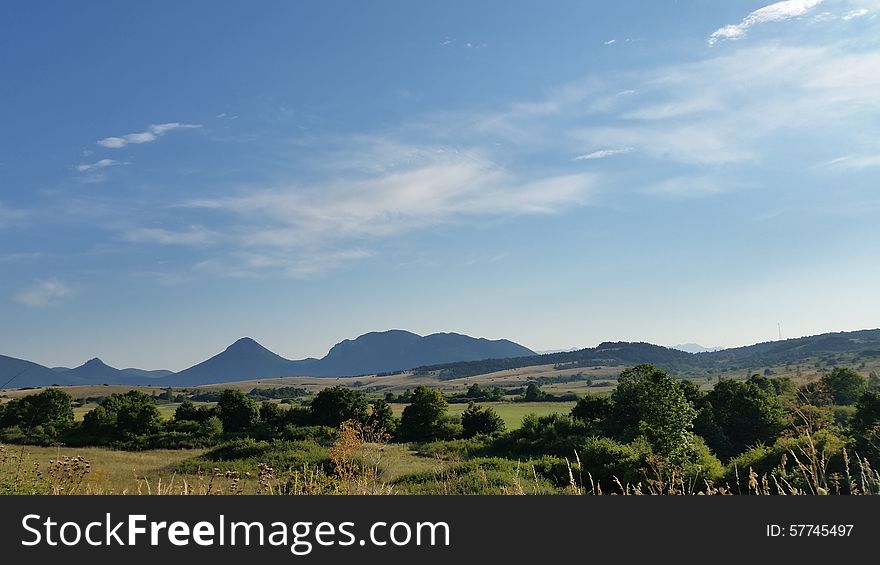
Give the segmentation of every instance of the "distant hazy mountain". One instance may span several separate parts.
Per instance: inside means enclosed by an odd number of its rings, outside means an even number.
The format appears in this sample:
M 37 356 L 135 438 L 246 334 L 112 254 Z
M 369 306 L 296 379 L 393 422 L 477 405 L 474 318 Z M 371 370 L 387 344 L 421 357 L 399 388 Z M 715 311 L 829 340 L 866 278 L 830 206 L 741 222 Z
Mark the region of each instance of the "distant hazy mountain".
M 288 360 L 268 350 L 250 338 L 242 338 L 214 357 L 178 373 L 155 380 L 156 384 L 176 386 L 191 386 L 251 379 L 303 375 L 319 377 L 348 376 L 403 370 L 427 364 L 529 355 L 535 354 L 531 350 L 508 340 L 490 340 L 451 333 L 441 333 L 424 336 L 401 330 L 366 333 L 353 340 L 345 340 L 337 344 L 321 359 Z
M 850 332 L 830 333 L 714 351 L 691 344 L 668 348 L 647 343 L 605 342 L 594 348 L 540 355 L 511 341 L 479 339 L 459 334 L 443 333 L 421 336 L 401 330 L 367 333 L 353 340 L 345 340 L 336 345 L 321 359 L 288 360 L 268 350 L 250 338 L 240 339 L 221 353 L 180 373 L 134 369 L 118 370 L 95 358 L 75 369 L 51 369 L 28 361 L 0 355 L 0 387 L 14 376 L 9 388 L 61 385 L 106 384 L 149 384 L 155 386 L 191 386 L 240 380 L 300 375 L 318 377 L 347 376 L 415 369 L 436 371 L 442 380 L 509 369 L 559 363 L 575 363 L 581 366 L 625 366 L 649 362 L 672 371 L 687 371 L 756 369 L 817 359 L 844 364 L 858 364 L 869 358 L 880 358 L 880 329 Z M 700 355 L 686 352 L 699 347 Z
M 40 387 L 54 385 L 64 386 L 106 384 L 125 384 L 129 385 L 148 384 L 157 379 L 174 373 L 166 370 L 149 371 L 133 368 L 118 370 L 106 364 L 98 358 L 94 358 L 73 369 L 62 367 L 49 368 L 27 361 L 0 355 L 0 387 L 10 379 L 13 379 L 6 388 Z
M 201 384 L 218 383 L 243 380 L 305 374 L 299 368 L 312 364 L 315 360 L 293 361 L 284 358 L 270 351 L 251 338 L 246 337 L 238 340 L 220 353 L 190 368 L 157 380 L 159 382 L 173 386 L 193 386 Z
M 383 332 L 373 332 L 362 335 L 354 340 L 345 340 L 337 344 L 317 364 L 318 373 L 313 374 L 339 376 L 398 371 L 425 365 L 458 361 L 469 361 L 493 358 L 508 358 L 535 354 L 532 350 L 505 339 L 497 340 L 479 339 L 455 333 L 436 333 L 423 337 L 407 331 L 391 330 Z
M 73 377 L 81 381 L 85 381 L 107 383 L 117 383 L 124 375 L 121 371 L 107 365 L 98 358 L 93 358 L 82 365 L 61 374 Z
M 134 377 L 158 378 L 174 374 L 174 372 L 169 370 L 146 370 L 134 368 L 125 368 L 119 370 L 125 374 Z
M 65 385 L 83 384 L 74 377 L 69 376 L 64 373 L 59 373 L 41 365 L 28 361 L 0 355 L 0 388 L 19 388 L 43 386 L 52 384 Z
M 671 346 L 671 348 L 690 353 L 700 353 L 715 352 L 724 349 L 720 347 L 705 347 L 700 345 L 696 343 L 686 343 L 682 344 Z

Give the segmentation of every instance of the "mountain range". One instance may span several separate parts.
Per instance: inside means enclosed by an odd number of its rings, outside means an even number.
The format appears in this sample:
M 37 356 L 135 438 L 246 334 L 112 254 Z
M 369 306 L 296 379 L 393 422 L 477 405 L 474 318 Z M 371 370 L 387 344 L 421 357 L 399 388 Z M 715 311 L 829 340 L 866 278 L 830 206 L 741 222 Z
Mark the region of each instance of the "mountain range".
M 0 355 L 0 388 L 11 379 L 7 387 L 20 388 L 53 385 L 66 386 L 70 385 L 109 384 L 167 386 L 193 386 L 242 380 L 287 376 L 337 377 L 399 371 L 422 365 L 535 355 L 532 350 L 508 340 L 491 340 L 452 333 L 438 333 L 422 336 L 403 330 L 366 333 L 353 340 L 345 340 L 337 344 L 322 359 L 289 360 L 274 353 L 250 338 L 241 338 L 217 355 L 180 372 L 143 370 L 134 368 L 116 369 L 95 358 L 76 368 L 55 367 L 50 368 L 27 361 Z
M 180 372 L 116 369 L 95 358 L 76 368 L 50 368 L 28 361 L 0 355 L 0 388 L 18 388 L 57 385 L 113 384 L 163 386 L 189 386 L 285 376 L 338 377 L 411 371 L 435 373 L 442 381 L 503 370 L 550 364 L 573 364 L 577 366 L 626 366 L 641 363 L 651 363 L 674 372 L 697 374 L 718 373 L 809 363 L 809 367 L 840 365 L 863 366 L 868 362 L 875 366 L 880 359 L 880 329 L 848 332 L 836 332 L 720 350 L 694 353 L 641 342 L 604 342 L 593 348 L 541 354 L 508 340 L 490 340 L 452 333 L 440 333 L 423 336 L 400 330 L 367 333 L 353 340 L 345 340 L 337 344 L 322 358 L 290 360 L 275 354 L 250 338 L 240 339 L 215 356 Z

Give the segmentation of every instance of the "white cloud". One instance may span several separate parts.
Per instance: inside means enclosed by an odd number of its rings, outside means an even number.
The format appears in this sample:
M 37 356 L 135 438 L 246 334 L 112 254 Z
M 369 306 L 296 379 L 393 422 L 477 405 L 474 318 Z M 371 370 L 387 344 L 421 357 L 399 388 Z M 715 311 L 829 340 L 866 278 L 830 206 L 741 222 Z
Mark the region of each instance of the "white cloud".
M 71 294 L 72 292 L 70 288 L 56 278 L 37 281 L 35 285 L 30 288 L 23 291 L 13 297 L 15 301 L 26 306 L 38 308 L 42 307 L 46 307 Z
M 868 168 L 876 167 L 880 167 L 880 154 L 872 155 L 846 155 L 826 162 L 821 164 L 822 167 L 832 169 L 840 169 L 858 171 Z
M 76 170 L 83 173 L 92 172 L 118 165 L 125 164 L 112 159 L 102 159 L 93 163 L 88 163 L 76 165 Z
M 191 226 L 188 230 L 174 231 L 161 228 L 138 228 L 125 230 L 122 234 L 123 239 L 130 242 L 143 243 L 153 243 L 163 245 L 176 245 L 192 247 L 204 247 L 212 245 L 217 242 L 221 234 L 207 229 L 201 226 Z
M 604 42 L 602 43 L 605 45 L 611 45 L 617 42 L 617 40 L 615 39 L 611 39 Z
M 573 126 L 568 135 L 585 149 L 599 145 L 637 147 L 640 154 L 661 160 L 693 165 L 716 165 L 769 159 L 768 144 L 777 153 L 786 146 L 772 143 L 774 139 L 795 134 L 801 142 L 820 131 L 827 135 L 834 130 L 842 141 L 857 132 L 865 132 L 865 117 L 880 114 L 880 50 L 849 51 L 846 45 L 832 45 L 825 47 L 789 47 L 767 42 L 697 62 L 665 67 L 622 79 L 638 87 L 638 97 L 632 97 L 631 104 L 637 107 L 607 113 L 608 118 L 601 127 L 569 119 Z M 637 106 L 641 100 L 649 100 L 648 104 Z
M 244 244 L 256 246 L 300 246 L 349 238 L 382 237 L 453 221 L 463 217 L 484 215 L 495 216 L 558 212 L 568 206 L 586 203 L 594 182 L 594 176 L 584 174 L 552 177 L 529 182 L 520 181 L 511 173 L 480 154 L 480 152 L 425 153 L 417 162 L 367 177 L 310 186 L 294 184 L 248 191 L 239 195 L 190 202 L 188 206 L 226 211 L 250 221 L 253 227 L 244 237 Z
M 438 226 L 495 217 L 558 213 L 570 207 L 589 203 L 597 178 L 589 174 L 561 175 L 526 180 L 488 158 L 480 151 L 406 145 L 396 141 L 375 139 L 379 147 L 395 149 L 373 167 L 349 166 L 338 169 L 348 173 L 347 178 L 310 184 L 292 183 L 242 190 L 225 196 L 188 202 L 184 207 L 216 212 L 220 217 L 216 219 L 237 227 L 229 236 L 226 256 L 210 258 L 199 265 L 200 269 L 235 276 L 254 276 L 260 272 L 272 271 L 295 277 L 306 276 L 370 256 L 374 251 L 365 247 L 398 236 Z
M 842 19 L 846 21 L 862 17 L 868 14 L 869 10 L 863 8 L 859 9 L 852 10 L 842 16 Z
M 623 147 L 623 148 L 599 150 L 577 156 L 573 159 L 577 161 L 601 159 L 615 155 L 628 153 L 634 151 L 635 147 Z
M 742 38 L 748 29 L 755 25 L 782 21 L 801 16 L 820 4 L 824 0 L 784 0 L 761 8 L 750 13 L 738 24 L 731 24 L 718 29 L 711 34 L 707 40 L 710 45 L 723 40 L 734 40 Z
M 155 141 L 159 137 L 171 131 L 182 129 L 189 129 L 202 127 L 198 124 L 191 124 L 175 122 L 156 124 L 150 125 L 147 131 L 109 137 L 99 140 L 97 144 L 104 147 L 114 149 L 122 148 L 130 144 L 141 144 Z

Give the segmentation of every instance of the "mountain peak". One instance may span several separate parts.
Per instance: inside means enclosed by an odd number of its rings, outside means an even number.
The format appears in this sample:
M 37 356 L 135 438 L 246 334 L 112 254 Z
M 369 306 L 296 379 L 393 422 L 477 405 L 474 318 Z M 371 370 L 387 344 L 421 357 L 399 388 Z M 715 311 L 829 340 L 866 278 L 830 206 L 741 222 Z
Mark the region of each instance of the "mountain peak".
M 227 351 L 232 350 L 244 350 L 261 349 L 265 349 L 264 347 L 251 337 L 242 337 L 227 347 Z
M 98 357 L 94 357 L 86 362 L 79 367 L 93 368 L 98 367 L 110 367 L 105 363 Z

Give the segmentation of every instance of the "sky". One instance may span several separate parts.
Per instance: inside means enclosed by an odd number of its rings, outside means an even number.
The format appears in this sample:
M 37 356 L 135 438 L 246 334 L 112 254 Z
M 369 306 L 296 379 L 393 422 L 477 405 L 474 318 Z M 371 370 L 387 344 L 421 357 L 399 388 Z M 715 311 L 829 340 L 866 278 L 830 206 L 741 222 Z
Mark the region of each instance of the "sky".
M 115 367 L 183 369 L 220 351 L 239 337 L 250 336 L 286 358 L 321 357 L 334 343 L 370 331 L 405 329 L 421 334 L 446 331 L 513 340 L 537 350 L 585 347 L 616 340 L 732 346 L 880 324 L 880 0 L 534 2 L 404 1 L 348 2 L 50 2 L 4 1 L 0 33 L 0 353 L 52 366 L 75 366 L 96 355 Z

